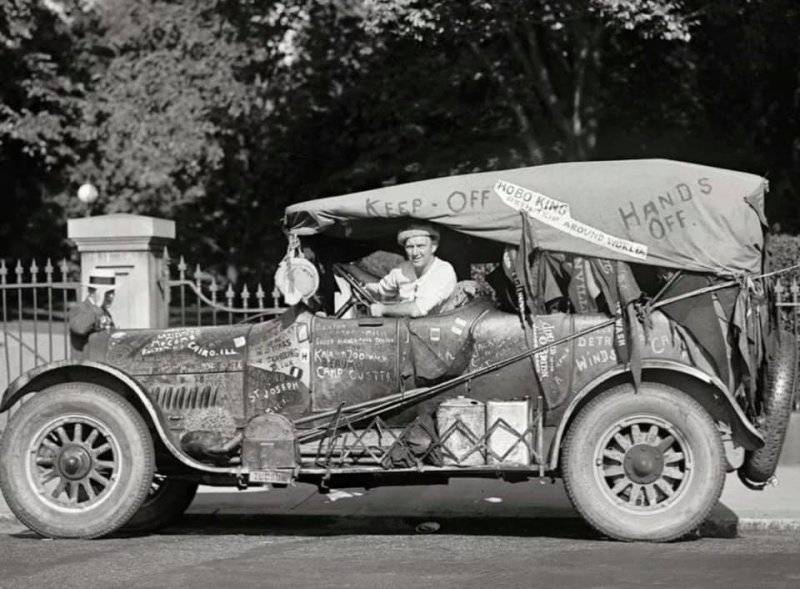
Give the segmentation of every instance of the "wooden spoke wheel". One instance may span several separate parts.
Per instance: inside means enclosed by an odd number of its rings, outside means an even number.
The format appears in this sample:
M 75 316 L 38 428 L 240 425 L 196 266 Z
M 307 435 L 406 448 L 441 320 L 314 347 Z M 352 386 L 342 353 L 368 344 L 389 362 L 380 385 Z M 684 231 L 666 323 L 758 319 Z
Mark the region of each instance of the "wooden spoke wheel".
M 667 421 L 651 415 L 640 415 L 628 418 L 614 425 L 599 438 L 594 455 L 595 473 L 598 479 L 598 485 L 609 498 L 623 508 L 635 512 L 649 512 L 666 507 L 681 494 L 693 475 L 693 463 L 692 450 L 682 433 Z
M 67 538 L 93 538 L 113 533 L 129 521 L 146 499 L 154 475 L 154 453 L 152 440 L 144 419 L 127 400 L 110 390 L 95 384 L 76 382 L 55 385 L 37 393 L 18 408 L 9 421 L 0 444 L 0 486 L 10 508 L 22 523 L 43 536 Z
M 76 415 L 56 418 L 42 427 L 33 438 L 29 447 L 29 463 L 26 470 L 30 487 L 35 490 L 42 502 L 54 508 L 81 512 L 105 500 L 118 483 L 121 469 L 121 451 L 119 439 L 103 424 L 85 415 Z
M 686 535 L 704 521 L 719 498 L 724 483 L 725 461 L 721 438 L 711 417 L 695 399 L 675 388 L 656 383 L 643 383 L 637 393 L 631 385 L 622 385 L 601 393 L 583 408 L 570 426 L 564 443 L 561 463 L 566 490 L 575 507 L 591 525 L 606 535 L 622 540 L 667 541 Z

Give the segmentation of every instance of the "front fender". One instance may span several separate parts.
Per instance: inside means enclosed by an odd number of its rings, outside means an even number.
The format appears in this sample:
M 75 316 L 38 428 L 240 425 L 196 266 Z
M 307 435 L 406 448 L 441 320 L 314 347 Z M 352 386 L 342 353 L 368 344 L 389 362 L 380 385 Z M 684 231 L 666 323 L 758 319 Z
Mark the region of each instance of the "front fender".
M 674 361 L 650 359 L 644 361 L 642 367 L 644 377 L 647 370 L 677 373 L 687 376 L 711 387 L 716 397 L 718 392 L 736 423 L 731 424 L 743 434 L 746 450 L 759 449 L 764 443 L 764 439 L 747 417 L 728 389 L 718 377 L 709 374 L 697 368 Z M 628 367 L 618 366 L 604 373 L 588 383 L 573 397 L 563 414 L 557 427 L 549 449 L 549 469 L 554 470 L 558 467 L 560 448 L 563 437 L 577 410 L 587 398 L 605 383 L 629 372 Z
M 185 453 L 182 449 L 175 445 L 167 434 L 167 427 L 161 410 L 152 400 L 137 380 L 122 370 L 104 363 L 88 360 L 63 360 L 39 366 L 16 378 L 6 389 L 0 402 L 0 413 L 6 411 L 28 394 L 34 394 L 55 383 L 80 381 L 88 374 L 101 375 L 107 378 L 112 378 L 132 394 L 145 413 L 144 417 L 151 423 L 165 447 L 180 462 L 193 469 L 216 474 L 239 474 L 239 468 L 213 467 L 197 461 Z

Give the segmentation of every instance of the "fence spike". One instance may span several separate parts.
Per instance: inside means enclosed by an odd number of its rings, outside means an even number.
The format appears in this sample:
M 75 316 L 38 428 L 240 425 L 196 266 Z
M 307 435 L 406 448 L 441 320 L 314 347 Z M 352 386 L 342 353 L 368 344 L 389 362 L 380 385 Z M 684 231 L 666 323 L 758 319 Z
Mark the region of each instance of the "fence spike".
M 242 302 L 242 306 L 245 310 L 249 308 L 249 303 L 250 293 L 248 288 L 246 284 L 244 284 L 241 293 Z
M 194 273 L 195 281 L 199 286 L 199 284 L 201 280 L 201 275 L 202 271 L 200 266 L 201 265 L 197 264 Z
M 48 256 L 47 261 L 44 270 L 48 282 L 52 282 L 52 274 L 54 270 L 54 268 L 52 264 L 51 260 Z
M 31 275 L 31 283 L 35 284 L 37 281 L 39 269 L 38 264 L 37 266 L 36 262 L 34 258 L 31 263 L 29 271 Z
M 256 293 L 256 298 L 258 302 L 258 308 L 263 310 L 264 306 L 264 302 L 265 292 L 262 287 L 261 283 L 258 283 Z
M 5 262 L 5 259 L 0 259 L 0 276 L 4 277 L 7 276 L 8 272 Z
M 218 286 L 215 278 L 212 274 L 211 281 L 209 288 L 212 302 L 212 306 L 213 320 L 215 326 L 216 324 L 216 316 L 217 308 L 216 310 L 217 300 L 217 296 Z
M 179 259 L 179 262 L 177 267 L 179 271 L 183 274 L 186 270 L 188 266 L 187 265 L 184 259 L 183 255 L 181 255 Z
M 235 295 L 235 293 L 231 283 L 229 282 L 226 290 L 225 295 L 228 301 L 228 306 L 231 307 L 232 305 L 232 301 Z
M 66 258 L 62 258 L 58 265 L 61 274 L 62 280 L 64 283 L 67 279 L 69 267 Z

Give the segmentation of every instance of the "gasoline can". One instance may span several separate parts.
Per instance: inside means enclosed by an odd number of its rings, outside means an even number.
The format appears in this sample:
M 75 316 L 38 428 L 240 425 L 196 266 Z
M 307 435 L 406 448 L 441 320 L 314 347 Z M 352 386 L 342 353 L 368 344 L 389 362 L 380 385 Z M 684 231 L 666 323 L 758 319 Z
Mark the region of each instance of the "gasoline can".
M 486 403 L 486 429 L 488 433 L 487 448 L 487 460 L 488 464 L 507 463 L 513 463 L 523 465 L 530 465 L 532 441 L 529 429 L 532 423 L 532 406 L 529 399 L 508 401 L 490 400 Z
M 469 466 L 485 464 L 485 455 L 482 449 L 469 451 L 484 440 L 486 416 L 484 403 L 476 400 L 460 396 L 453 399 L 446 400 L 439 405 L 436 413 L 438 434 L 442 440 L 442 445 L 445 450 L 444 464 L 449 465 Z

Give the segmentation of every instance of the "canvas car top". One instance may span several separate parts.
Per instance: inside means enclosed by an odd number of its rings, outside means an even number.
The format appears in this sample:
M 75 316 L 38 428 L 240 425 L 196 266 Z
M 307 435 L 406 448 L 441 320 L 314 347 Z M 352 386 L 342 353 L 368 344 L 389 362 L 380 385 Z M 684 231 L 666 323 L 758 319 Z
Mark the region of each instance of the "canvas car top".
M 336 237 L 369 238 L 396 231 L 401 218 L 425 219 L 465 234 L 513 245 L 519 245 L 523 226 L 520 212 L 531 218 L 536 248 L 723 275 L 760 272 L 762 263 L 765 179 L 753 174 L 676 161 L 657 159 L 562 163 L 438 178 L 314 200 L 287 207 L 284 220 L 286 230 L 301 236 L 325 233 Z

